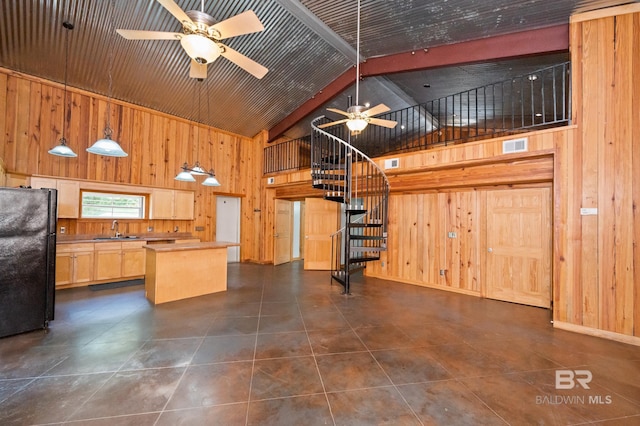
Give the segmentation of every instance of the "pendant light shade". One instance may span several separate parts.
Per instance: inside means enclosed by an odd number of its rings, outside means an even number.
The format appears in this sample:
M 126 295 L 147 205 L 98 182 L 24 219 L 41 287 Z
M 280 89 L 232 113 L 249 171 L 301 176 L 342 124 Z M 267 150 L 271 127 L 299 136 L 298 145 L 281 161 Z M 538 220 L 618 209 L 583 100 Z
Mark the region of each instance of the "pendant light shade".
M 200 175 L 198 176 L 206 175 L 207 173 L 200 165 L 200 164 L 197 160 L 194 166 L 191 170 L 190 173 L 193 175 Z
M 59 140 L 60 144 L 48 151 L 48 153 L 53 155 L 70 158 L 77 157 L 77 154 L 70 148 L 66 144 L 66 140 L 64 137 Z
M 66 145 L 67 141 L 65 137 L 67 114 L 67 83 L 69 40 L 69 32 L 75 27 L 70 21 L 64 21 L 62 26 L 66 29 L 65 42 L 65 60 L 64 83 L 63 117 L 62 136 L 57 146 L 49 150 L 48 153 L 57 156 L 71 158 L 77 157 L 77 155 L 71 148 Z
M 93 154 L 106 156 L 117 157 L 127 157 L 128 155 L 121 147 L 118 143 L 110 138 L 111 133 L 109 128 L 106 128 L 104 138 L 97 141 L 90 147 L 86 149 L 86 151 Z
M 220 49 L 217 44 L 208 38 L 198 34 L 191 34 L 181 37 L 180 42 L 182 46 L 188 55 L 190 57 L 201 64 L 207 64 L 212 62 L 220 56 Z
M 182 165 L 181 171 L 174 179 L 179 181 L 188 182 L 194 182 L 196 181 L 191 172 L 191 168 L 190 170 L 186 162 Z
M 215 176 L 215 173 L 211 169 L 208 173 L 209 176 L 203 181 L 202 185 L 207 186 L 221 186 L 221 185 Z
M 358 133 L 362 131 L 366 128 L 368 123 L 365 119 L 359 118 L 354 118 L 346 122 L 347 127 L 348 127 L 351 132 L 358 132 Z

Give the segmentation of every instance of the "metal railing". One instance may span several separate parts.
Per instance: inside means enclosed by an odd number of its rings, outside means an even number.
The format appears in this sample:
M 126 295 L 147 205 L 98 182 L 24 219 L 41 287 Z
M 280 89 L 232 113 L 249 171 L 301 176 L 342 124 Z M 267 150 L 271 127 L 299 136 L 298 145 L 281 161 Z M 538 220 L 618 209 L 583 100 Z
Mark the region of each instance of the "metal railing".
M 289 170 L 297 170 L 309 168 L 311 159 L 310 151 L 311 135 L 301 138 L 287 141 L 269 146 L 264 149 L 263 162 L 263 174 L 272 173 Z
M 331 266 L 332 276 L 344 285 L 346 293 L 349 293 L 349 273 L 351 265 L 358 264 L 370 260 L 365 254 L 386 247 L 389 182 L 385 174 L 375 162 L 349 143 L 317 127 L 324 121 L 324 117 L 318 117 L 312 121 L 311 164 L 312 183 L 314 187 L 324 190 L 324 198 L 344 205 L 345 213 L 345 227 L 332 235 L 332 255 Z M 352 227 L 357 227 L 355 232 L 350 232 Z
M 421 104 L 376 116 L 383 119 L 392 120 L 398 123 L 394 129 L 371 125 L 357 137 L 351 138 L 351 144 L 370 157 L 378 157 L 386 154 L 428 149 L 432 146 L 461 143 L 538 129 L 570 124 L 571 111 L 570 62 L 564 62 L 507 80 L 483 86 L 437 99 Z M 265 148 L 265 173 L 309 167 L 308 159 L 278 158 L 267 158 L 273 155 L 307 155 L 307 151 L 287 148 L 267 150 L 278 146 Z M 344 141 L 348 138 L 346 125 L 337 125 L 323 129 Z M 307 137 L 286 143 L 298 144 Z

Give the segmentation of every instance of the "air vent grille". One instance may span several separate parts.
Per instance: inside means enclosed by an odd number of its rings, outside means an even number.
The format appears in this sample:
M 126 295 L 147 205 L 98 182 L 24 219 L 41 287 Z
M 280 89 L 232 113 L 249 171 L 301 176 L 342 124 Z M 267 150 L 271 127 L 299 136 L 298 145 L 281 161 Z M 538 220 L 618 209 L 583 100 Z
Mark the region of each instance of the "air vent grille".
M 527 138 L 521 138 L 517 139 L 503 141 L 503 148 L 502 152 L 505 154 L 509 153 L 524 152 L 528 150 L 528 142 Z

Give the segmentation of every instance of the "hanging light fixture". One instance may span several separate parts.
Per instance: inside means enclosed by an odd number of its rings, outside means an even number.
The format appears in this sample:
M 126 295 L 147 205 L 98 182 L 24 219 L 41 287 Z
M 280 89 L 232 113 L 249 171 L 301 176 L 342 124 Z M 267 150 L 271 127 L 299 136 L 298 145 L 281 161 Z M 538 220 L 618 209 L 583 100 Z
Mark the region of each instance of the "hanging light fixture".
M 112 76 L 113 60 L 113 32 L 113 14 L 114 6 L 112 0 L 110 6 L 111 6 L 110 17 L 110 27 L 109 66 L 108 73 L 109 83 L 107 105 L 107 111 L 106 126 L 104 130 L 104 138 L 97 141 L 90 147 L 86 149 L 89 153 L 106 156 L 119 157 L 127 157 L 128 155 L 117 142 L 111 139 L 112 131 L 110 126 L 111 110 L 111 101 L 113 89 L 113 80 Z
M 48 153 L 54 155 L 64 157 L 77 157 L 77 155 L 71 148 L 67 146 L 67 141 L 65 137 L 67 116 L 67 79 L 68 67 L 69 45 L 69 32 L 75 27 L 70 21 L 64 21 L 62 26 L 66 29 L 65 42 L 65 60 L 64 83 L 63 117 L 62 132 L 62 136 L 57 146 L 49 150 Z
M 188 165 L 189 164 L 185 162 L 181 168 L 182 171 L 174 178 L 175 180 L 187 182 L 194 182 L 196 181 L 191 172 L 191 170 Z
M 363 131 L 368 126 L 368 121 L 362 116 L 362 112 L 367 109 L 359 105 L 359 91 L 360 69 L 360 0 L 358 0 L 357 7 L 357 18 L 356 57 L 356 105 L 350 107 L 347 111 L 350 115 L 349 119 L 346 124 L 352 135 L 356 135 Z
M 204 170 L 197 159 L 193 167 L 189 167 L 188 163 L 186 162 L 182 165 L 181 170 L 174 179 L 179 181 L 188 182 L 195 182 L 196 180 L 193 176 L 208 176 L 201 184 L 205 186 L 219 186 L 221 185 L 215 176 L 213 169 L 210 169 L 208 172 Z M 196 137 L 197 144 L 197 148 L 196 152 L 199 153 L 199 137 L 200 129 L 199 131 L 201 104 L 201 92 L 199 87 L 198 89 L 198 116 L 197 139 Z M 207 95 L 207 114 L 209 114 L 209 98 Z M 201 79 L 197 79 L 196 82 L 201 82 Z
M 220 48 L 218 45 L 208 38 L 198 34 L 189 34 L 180 38 L 180 43 L 188 55 L 190 57 L 200 64 L 207 64 L 212 62 L 220 56 L 221 52 Z

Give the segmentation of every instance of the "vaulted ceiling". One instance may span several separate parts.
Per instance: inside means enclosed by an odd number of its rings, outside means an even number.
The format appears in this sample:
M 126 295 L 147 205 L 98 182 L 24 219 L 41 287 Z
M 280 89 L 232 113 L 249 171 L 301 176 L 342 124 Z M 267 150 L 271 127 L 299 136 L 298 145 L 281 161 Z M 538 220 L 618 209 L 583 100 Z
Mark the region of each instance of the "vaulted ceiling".
M 309 118 L 322 114 L 327 105 L 345 109 L 354 90 L 351 78 L 355 80 L 357 0 L 174 0 L 184 10 L 203 10 L 220 22 L 247 10 L 253 10 L 265 26 L 265 31 L 224 40 L 228 46 L 267 67 L 269 71 L 263 79 L 257 79 L 223 57 L 208 65 L 208 78 L 201 82 L 189 77 L 189 59 L 178 41 L 130 41 L 114 33 L 117 28 L 175 32 L 180 32 L 181 24 L 156 0 L 23 0 L 0 2 L 0 67 L 63 83 L 65 70 L 65 36 L 70 40 L 67 79 L 70 86 L 108 95 L 110 84 L 113 98 L 129 102 L 247 136 L 274 129 L 270 136 L 298 137 L 308 133 Z M 458 47 L 469 41 L 490 39 L 510 34 L 543 29 L 542 34 L 554 34 L 544 28 L 567 26 L 570 14 L 633 2 L 607 0 L 362 0 L 360 58 L 372 64 L 361 83 L 360 100 L 386 104 L 396 109 L 529 72 L 541 67 L 566 60 L 569 54 L 552 46 L 546 54 L 531 55 L 527 46 L 522 45 L 523 56 L 505 57 L 496 52 L 486 52 L 482 62 L 470 57 L 468 64 L 460 56 L 448 66 L 422 58 L 415 68 L 406 59 L 389 73 L 372 69 L 380 58 L 402 58 L 398 54 L 425 53 L 439 47 L 454 56 Z M 71 21 L 75 28 L 70 32 L 63 28 L 63 21 Z

